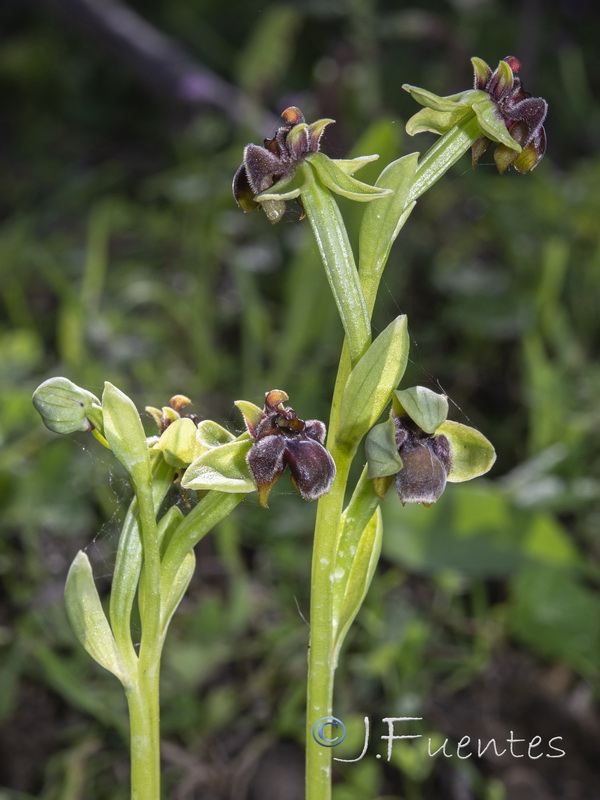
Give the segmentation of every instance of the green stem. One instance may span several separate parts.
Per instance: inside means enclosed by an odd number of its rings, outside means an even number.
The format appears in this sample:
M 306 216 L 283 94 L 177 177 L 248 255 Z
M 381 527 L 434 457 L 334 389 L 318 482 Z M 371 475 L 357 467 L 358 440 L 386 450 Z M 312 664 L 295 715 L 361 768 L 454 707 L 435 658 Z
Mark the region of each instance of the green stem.
M 110 622 L 117 645 L 132 674 L 137 671 L 137 657 L 131 637 L 131 615 L 142 564 L 142 545 L 138 521 L 138 501 L 135 497 L 131 503 L 122 528 L 117 553 L 110 597 Z M 152 467 L 153 504 L 155 516 L 156 515 L 173 480 L 175 470 L 159 456 Z
M 131 783 L 131 800 L 160 800 L 160 774 L 159 719 L 159 673 L 157 669 L 151 678 L 147 676 L 139 681 L 138 685 L 126 692 L 130 721 Z
M 136 800 L 160 800 L 160 770 L 159 689 L 160 661 L 162 644 L 160 633 L 161 589 L 160 550 L 152 483 L 135 485 L 142 544 L 144 580 L 139 582 L 141 623 L 142 631 L 138 664 L 138 679 L 136 685 L 128 694 L 131 730 L 131 756 L 132 768 L 131 777 L 132 797 Z
M 413 184 L 407 200 L 407 206 L 418 198 L 434 184 L 452 165 L 458 161 L 461 157 L 482 134 L 474 111 L 439 138 L 436 142 L 419 161 Z
M 370 318 L 360 284 L 352 250 L 339 209 L 330 191 L 324 187 L 310 165 L 304 164 L 307 177 L 302 193 L 302 203 L 312 228 L 345 332 L 352 363 L 356 363 L 370 343 Z

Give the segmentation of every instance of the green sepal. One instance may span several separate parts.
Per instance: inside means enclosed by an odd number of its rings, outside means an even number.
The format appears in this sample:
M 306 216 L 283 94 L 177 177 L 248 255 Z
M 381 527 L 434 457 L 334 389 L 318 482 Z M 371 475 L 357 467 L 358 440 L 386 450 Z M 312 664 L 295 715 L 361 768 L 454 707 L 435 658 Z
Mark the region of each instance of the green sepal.
M 374 426 L 369 432 L 366 438 L 365 446 L 368 468 L 368 478 L 373 479 L 395 475 L 404 465 L 399 455 L 395 437 L 395 424 L 393 416 L 384 422 Z
M 376 183 L 376 187 L 390 189 L 393 193 L 376 204 L 369 204 L 365 209 L 361 223 L 359 239 L 359 273 L 364 284 L 371 280 L 378 280 L 386 264 L 392 245 L 405 222 L 414 207 L 415 203 L 407 204 L 407 198 L 413 182 L 418 163 L 419 153 L 411 153 L 387 165 L 380 175 Z
M 522 148 L 518 142 L 513 139 L 509 132 L 503 119 L 497 110 L 496 106 L 492 100 L 486 96 L 486 99 L 473 104 L 473 111 L 475 112 L 479 126 L 482 130 L 483 134 L 494 141 L 501 143 L 520 154 Z
M 222 426 L 211 420 L 203 420 L 198 424 L 196 434 L 199 445 L 206 449 L 211 449 L 226 444 L 235 440 L 235 436 Z
M 394 413 L 398 416 L 405 414 L 409 416 L 422 431 L 433 435 L 442 423 L 447 419 L 448 411 L 448 400 L 445 395 L 434 392 L 426 387 L 418 386 L 395 391 Z
M 299 196 L 304 185 L 306 176 L 302 169 L 297 169 L 293 175 L 281 179 L 268 189 L 255 197 L 255 201 L 262 204 L 268 201 L 284 201 L 293 199 Z
M 419 87 L 413 86 L 409 84 L 405 84 L 401 87 L 410 94 L 415 101 L 422 105 L 435 111 L 444 112 L 454 112 L 458 109 L 464 109 L 466 113 L 472 107 L 474 103 L 488 98 L 487 93 L 481 90 L 471 89 L 452 95 L 442 97 Z
M 170 586 L 162 588 L 160 619 L 160 636 L 165 637 L 172 617 L 177 609 L 183 598 L 195 571 L 196 561 L 194 550 L 190 549 L 185 555 L 176 573 Z
M 160 451 L 168 464 L 178 469 L 185 468 L 195 460 L 205 449 L 198 440 L 196 426 L 190 418 L 178 418 L 167 427 L 153 446 L 153 450 Z
M 340 411 L 340 427 L 338 435 L 338 441 L 351 448 L 355 446 L 375 423 L 389 402 L 392 392 L 404 374 L 408 357 L 409 345 L 406 315 L 400 315 L 390 323 L 371 345 L 355 366 L 349 376 L 342 396 Z
M 122 659 L 101 603 L 95 584 L 91 565 L 87 556 L 83 551 L 79 551 L 71 565 L 67 577 L 65 588 L 65 601 L 67 613 L 71 626 L 80 643 L 92 658 L 100 665 L 115 675 L 126 688 L 132 686 L 132 680 Z
M 265 416 L 264 412 L 256 405 L 248 401 L 243 400 L 239 400 L 234 403 L 243 416 L 246 427 L 251 436 L 255 437 L 256 429 Z
M 354 173 L 368 164 L 378 160 L 380 156 L 377 154 L 371 154 L 373 155 L 361 156 L 349 159 L 330 159 L 334 164 L 348 175 L 352 176 Z
M 446 479 L 450 482 L 463 482 L 480 476 L 488 472 L 496 461 L 496 454 L 494 448 L 487 438 L 476 429 L 457 422 L 447 420 L 436 430 L 436 435 L 442 434 L 449 439 L 452 451 L 452 467 Z
M 357 545 L 352 543 L 356 538 L 356 531 L 349 530 L 347 526 L 352 526 L 352 521 L 344 514 L 342 518 L 343 525 L 333 573 L 334 613 L 337 623 L 334 644 L 334 663 L 337 663 L 339 652 L 348 631 L 362 605 L 375 571 L 380 556 L 383 530 L 381 511 L 378 507 L 361 534 Z
M 53 432 L 64 435 L 81 431 L 88 432 L 95 428 L 102 432 L 103 428 L 103 418 L 100 400 L 92 393 L 80 387 L 65 377 L 53 377 L 43 382 L 35 391 L 32 398 L 33 405 L 41 416 L 45 426 Z
M 426 132 L 431 132 L 439 135 L 443 135 L 453 127 L 461 122 L 470 112 L 470 108 L 464 108 L 462 106 L 451 111 L 437 111 L 427 107 L 422 109 L 412 116 L 407 122 L 405 128 L 408 135 L 413 136 L 419 133 Z
M 193 489 L 198 491 L 213 490 L 229 493 L 248 493 L 257 490 L 246 461 L 246 457 L 252 445 L 252 441 L 248 437 L 211 449 L 204 453 L 189 466 L 182 478 L 181 485 L 187 489 Z
M 318 152 L 309 155 L 306 160 L 315 171 L 323 185 L 335 193 L 355 201 L 364 202 L 385 197 L 391 194 L 390 190 L 380 188 L 361 182 L 354 178 L 344 169 L 337 165 L 335 161 L 329 158 L 322 153 Z
M 102 399 L 102 404 L 104 420 L 104 434 L 112 451 L 127 471 L 136 487 L 145 487 L 150 484 L 151 476 L 151 470 L 149 450 L 145 434 L 139 414 L 131 399 L 111 383 L 106 381 Z

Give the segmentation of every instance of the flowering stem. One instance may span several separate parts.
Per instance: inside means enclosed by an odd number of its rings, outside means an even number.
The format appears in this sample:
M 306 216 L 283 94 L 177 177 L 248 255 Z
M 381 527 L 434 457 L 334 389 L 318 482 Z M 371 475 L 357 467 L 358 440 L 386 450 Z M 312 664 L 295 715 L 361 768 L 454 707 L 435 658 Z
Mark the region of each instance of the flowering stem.
M 336 205 L 328 190 L 322 187 L 317 176 L 302 193 L 303 204 L 312 226 L 347 336 L 342 351 L 332 400 L 327 445 L 336 464 L 337 474 L 329 493 L 319 500 L 315 529 L 311 583 L 310 638 L 308 677 L 306 745 L 307 751 L 306 800 L 331 800 L 332 748 L 318 743 L 313 735 L 313 727 L 318 720 L 332 716 L 334 679 L 337 652 L 342 642 L 336 642 L 338 620 L 334 610 L 333 574 L 349 472 L 358 442 L 350 449 L 342 446 L 338 439 L 342 395 L 353 365 L 370 344 L 370 319 L 382 270 L 375 281 L 367 272 L 360 276 L 358 290 L 356 285 L 354 261 L 345 228 Z M 426 191 L 455 163 L 481 134 L 474 114 L 465 119 L 437 141 L 419 162 L 413 184 L 408 194 L 405 209 Z M 364 472 L 352 500 L 358 514 L 368 523 L 380 502 Z M 345 305 L 347 296 L 351 305 Z

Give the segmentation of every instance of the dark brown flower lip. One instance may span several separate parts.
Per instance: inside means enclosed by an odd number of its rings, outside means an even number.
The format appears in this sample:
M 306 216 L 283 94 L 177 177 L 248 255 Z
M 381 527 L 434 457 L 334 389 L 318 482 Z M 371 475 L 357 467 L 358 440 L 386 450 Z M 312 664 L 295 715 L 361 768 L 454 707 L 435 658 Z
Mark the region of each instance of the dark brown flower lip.
M 546 134 L 543 126 L 548 110 L 548 104 L 543 98 L 535 97 L 523 89 L 521 79 L 516 76 L 521 68 L 521 63 L 515 56 L 506 56 L 493 72 L 485 62 L 474 60 L 475 74 L 474 88 L 487 92 L 494 103 L 510 134 L 521 146 L 523 152 L 519 153 L 499 144 L 494 153 L 494 157 L 498 170 L 502 173 L 511 165 L 521 172 L 528 172 L 537 165 L 546 152 Z M 472 149 L 472 158 L 474 167 L 491 142 L 486 136 L 476 141 Z M 502 64 L 509 66 L 508 71 Z
M 261 205 L 254 200 L 255 196 L 267 190 L 280 180 L 293 177 L 296 168 L 309 155 L 319 151 L 321 137 L 325 127 L 334 120 L 319 120 L 307 126 L 303 115 L 299 108 L 293 106 L 284 110 L 281 116 L 281 124 L 274 136 L 263 140 L 263 146 L 249 144 L 245 147 L 242 163 L 234 175 L 232 186 L 233 195 L 239 207 L 247 213 Z
M 267 393 L 263 418 L 256 427 L 253 435 L 254 443 L 247 456 L 247 462 L 258 490 L 260 503 L 265 507 L 272 487 L 288 466 L 292 482 L 304 500 L 317 499 L 328 492 L 335 476 L 335 464 L 332 457 L 323 445 L 326 433 L 325 425 L 318 420 L 301 420 L 292 407 L 282 405 L 288 395 L 278 390 Z
M 396 487 L 401 502 L 421 503 L 428 506 L 437 501 L 445 489 L 448 475 L 452 466 L 452 450 L 448 438 L 442 434 L 429 434 L 419 428 L 409 416 L 395 417 L 396 441 L 398 452 L 403 462 L 403 467 L 396 475 Z

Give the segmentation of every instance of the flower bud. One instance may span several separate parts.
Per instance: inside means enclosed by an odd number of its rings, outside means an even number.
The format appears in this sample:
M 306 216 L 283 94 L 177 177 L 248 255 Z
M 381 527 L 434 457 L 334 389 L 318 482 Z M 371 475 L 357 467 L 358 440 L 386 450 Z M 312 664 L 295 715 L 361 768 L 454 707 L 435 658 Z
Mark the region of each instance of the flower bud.
M 45 380 L 35 391 L 32 398 L 34 406 L 41 416 L 45 426 L 54 432 L 62 434 L 69 434 L 79 431 L 89 432 L 95 428 L 102 432 L 103 424 L 101 402 L 96 396 L 63 377 L 56 377 Z

